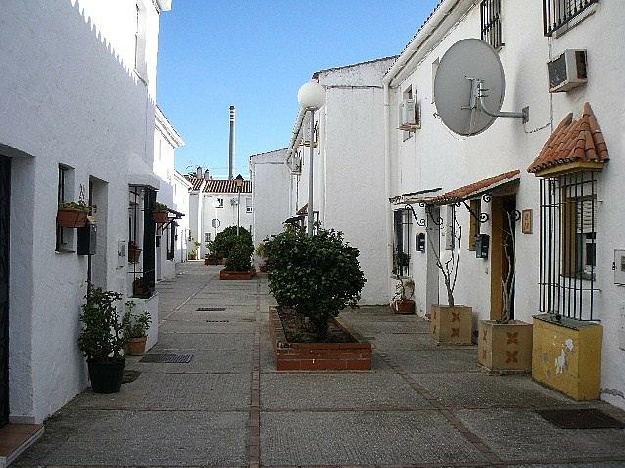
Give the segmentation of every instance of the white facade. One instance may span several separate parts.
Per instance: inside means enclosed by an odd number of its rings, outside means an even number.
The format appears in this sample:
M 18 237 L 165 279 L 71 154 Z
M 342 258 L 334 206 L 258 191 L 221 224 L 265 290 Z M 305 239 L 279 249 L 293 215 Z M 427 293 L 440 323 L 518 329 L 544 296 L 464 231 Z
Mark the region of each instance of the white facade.
M 257 245 L 269 236 L 280 233 L 284 228 L 283 223 L 290 215 L 289 207 L 290 185 L 290 177 L 289 170 L 286 164 L 286 148 L 253 155 L 250 158 L 251 178 L 254 189 L 253 200 L 253 207 L 254 244 Z
M 92 281 L 97 286 L 124 292 L 128 273 L 124 248 L 128 235 L 128 187 L 129 159 L 151 168 L 153 159 L 154 108 L 160 8 L 168 9 L 165 1 L 140 1 L 139 32 L 135 2 L 86 0 L 77 1 L 9 0 L 3 2 L 0 32 L 0 62 L 4 65 L 0 85 L 0 156 L 10 158 L 11 168 L 10 322 L 9 375 L 10 416 L 13 421 L 39 423 L 62 406 L 87 385 L 85 361 L 77 346 L 80 306 L 83 302 L 87 277 L 87 256 L 77 256 L 75 230 L 66 230 L 65 243 L 56 250 L 56 230 L 57 194 L 60 165 L 66 170 L 65 200 L 77 200 L 81 194 L 88 200 L 90 183 L 92 187 L 91 203 L 97 207 L 98 245 L 93 261 Z M 135 50 L 140 51 L 135 72 Z
M 385 258 L 386 252 L 386 227 L 384 221 L 388 203 L 384 183 L 384 106 L 382 78 L 395 59 L 385 58 L 359 64 L 316 72 L 313 78 L 325 87 L 325 105 L 315 114 L 318 127 L 317 145 L 314 156 L 314 171 L 313 210 L 319 212 L 318 218 L 323 228 L 333 228 L 344 233 L 346 241 L 360 250 L 359 260 L 367 281 L 362 293 L 361 304 L 383 304 L 388 302 L 388 275 Z M 310 133 L 310 112 L 303 121 L 301 135 L 290 148 L 293 152 L 288 161 L 294 173 L 291 181 L 290 214 L 294 215 L 308 203 L 308 181 L 310 162 L 308 141 Z M 301 166 L 301 176 L 297 171 Z
M 530 121 L 524 125 L 519 120 L 499 118 L 485 133 L 467 138 L 452 134 L 437 117 L 432 88 L 437 62 L 455 41 L 467 38 L 480 38 L 481 23 L 479 1 L 444 1 L 407 47 L 385 78 L 389 103 L 386 126 L 387 196 L 399 200 L 410 199 L 401 195 L 440 188 L 433 196 L 512 170 L 520 170 L 520 181 L 515 195 L 517 210 L 533 210 L 534 231 L 530 234 L 522 234 L 520 223 L 516 225 L 516 271 L 515 318 L 530 322 L 539 311 L 540 205 L 539 180 L 526 169 L 538 155 L 555 127 L 570 112 L 579 115 L 585 102 L 591 102 L 612 159 L 598 176 L 596 218 L 597 246 L 594 315 L 603 324 L 602 399 L 625 408 L 625 340 L 624 329 L 625 288 L 614 284 L 614 249 L 625 249 L 625 239 L 621 227 L 625 209 L 619 199 L 625 172 L 622 105 L 622 73 L 625 68 L 625 54 L 605 52 L 622 48 L 622 28 L 625 12 L 617 2 L 600 2 L 574 21 L 577 25 L 558 37 L 544 37 L 542 2 L 502 2 L 502 26 L 504 46 L 498 52 L 506 73 L 507 92 L 503 107 L 505 111 L 519 111 L 526 106 L 530 106 Z M 467 246 L 470 213 L 462 206 L 455 210 L 464 234 L 460 248 L 461 262 L 455 295 L 457 303 L 472 306 L 476 319 L 488 319 L 495 314 L 491 298 L 493 266 L 490 259 L 479 259 Z M 548 90 L 547 62 L 568 48 L 588 50 L 589 84 L 566 93 L 550 94 Z M 410 254 L 410 276 L 415 278 L 417 310 L 423 316 L 431 304 L 447 301 L 442 278 L 431 269 L 432 253 L 416 252 L 413 239 Z M 420 109 L 421 127 L 408 135 L 398 129 L 399 105 L 409 89 L 415 94 Z M 387 278 L 391 276 L 391 256 L 393 245 L 392 210 L 404 208 L 405 203 L 390 204 L 387 213 Z M 493 236 L 493 203 L 481 202 L 481 208 L 491 219 L 481 225 L 481 232 Z M 426 220 L 425 209 L 414 203 L 417 216 Z M 427 229 L 414 223 L 410 238 Z M 446 224 L 446 206 L 440 206 L 441 216 Z M 440 244 L 443 251 L 446 240 L 443 228 Z M 388 294 L 392 292 L 394 279 L 388 284 Z
M 178 224 L 177 229 L 175 247 L 175 263 L 186 262 L 189 248 L 190 222 L 190 197 L 189 192 L 191 185 L 187 179 L 179 172 L 175 170 L 174 174 L 173 197 L 173 203 L 174 209 L 185 215 L 181 219 L 175 220 Z

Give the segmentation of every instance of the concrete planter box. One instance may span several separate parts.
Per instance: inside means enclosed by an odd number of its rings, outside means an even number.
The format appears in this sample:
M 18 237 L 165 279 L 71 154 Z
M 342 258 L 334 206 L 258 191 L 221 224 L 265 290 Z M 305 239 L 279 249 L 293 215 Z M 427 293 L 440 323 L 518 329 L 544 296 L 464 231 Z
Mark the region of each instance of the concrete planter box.
M 397 314 L 415 314 L 415 301 L 406 299 L 402 300 L 394 301 L 392 307 L 393 312 Z
M 212 257 L 206 257 L 205 260 L 204 264 L 207 266 L 212 266 L 219 265 L 220 263 L 220 259 Z
M 430 330 L 435 341 L 439 344 L 472 345 L 472 308 L 470 307 L 459 305 L 453 307 L 438 305 L 433 305 L 431 315 Z
M 229 271 L 224 269 L 220 271 L 220 280 L 249 280 L 253 279 L 255 275 L 255 271 L 245 271 L 241 272 L 235 271 Z
M 288 342 L 285 336 L 281 321 L 275 308 L 271 307 L 270 312 L 271 323 L 270 324 L 273 348 L 276 359 L 276 370 L 281 371 L 308 371 L 331 370 L 371 370 L 371 345 L 363 340 L 360 336 L 348 330 L 339 322 L 334 322 L 357 341 L 353 343 L 294 343 Z
M 492 371 L 505 372 L 530 372 L 532 367 L 532 324 L 516 320 L 512 320 L 507 323 L 501 323 L 489 320 L 480 320 L 478 326 L 478 354 L 479 364 Z
M 534 315 L 532 377 L 538 382 L 561 392 L 577 400 L 594 400 L 600 398 L 601 357 L 602 339 L 602 326 L 596 323 L 576 320 L 563 317 L 558 323 L 551 314 Z

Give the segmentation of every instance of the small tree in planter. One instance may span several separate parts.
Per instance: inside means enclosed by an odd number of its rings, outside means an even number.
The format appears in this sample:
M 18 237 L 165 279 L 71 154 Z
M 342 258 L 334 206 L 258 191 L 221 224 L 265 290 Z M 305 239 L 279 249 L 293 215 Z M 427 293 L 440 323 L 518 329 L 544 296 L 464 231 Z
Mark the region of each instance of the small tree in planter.
M 252 235 L 243 227 L 239 227 L 239 235 L 237 236 L 237 226 L 229 226 L 215 236 L 213 243 L 215 253 L 221 258 L 227 258 L 234 243 L 238 237 L 243 238 L 251 244 L 253 245 Z
M 220 279 L 251 279 L 254 275 L 251 263 L 251 258 L 254 248 L 249 239 L 243 237 L 239 237 L 234 240 L 230 248 L 229 254 L 225 263 L 225 269 L 220 272 Z
M 511 320 L 514 296 L 515 276 L 515 225 L 516 217 L 514 211 L 506 211 L 506 219 L 507 227 L 504 231 L 504 253 L 507 265 L 507 272 L 506 277 L 502 279 L 502 317 L 498 320 L 481 320 L 478 324 L 478 358 L 481 365 L 492 371 L 507 372 L 527 372 L 531 370 L 532 364 L 532 324 L 517 320 Z
M 442 273 L 448 300 L 448 305 L 432 305 L 430 330 L 435 340 L 439 343 L 446 343 L 468 345 L 472 344 L 472 310 L 470 306 L 456 305 L 454 294 L 457 281 L 460 262 L 460 249 L 462 237 L 462 228 L 456 219 L 454 209 L 452 213 L 453 218 L 449 224 L 447 235 L 453 238 L 453 246 L 450 250 L 447 258 L 443 259 L 434 247 L 431 239 L 428 235 L 428 240 L 430 247 L 430 252 L 435 255 L 437 266 Z
M 90 206 L 86 204 L 84 200 L 80 200 L 76 202 L 64 202 L 59 205 L 57 215 L 57 221 L 59 225 L 65 228 L 79 228 L 83 227 L 87 224 L 89 211 L 90 211 Z
M 151 322 L 151 317 L 147 309 L 140 313 L 135 313 L 134 309 L 136 305 L 133 301 L 126 301 L 126 310 L 123 321 L 124 327 L 124 338 L 126 342 L 126 354 L 135 356 L 144 355 L 147 339 L 147 335 Z
M 205 260 L 205 265 L 218 265 L 220 260 L 219 256 L 216 251 L 215 249 L 215 245 L 214 241 L 210 241 L 206 244 L 206 248 L 208 252 L 206 255 Z
M 359 250 L 345 243 L 341 232 L 319 229 L 318 233 L 311 237 L 298 230 L 288 230 L 272 238 L 265 243 L 269 262 L 269 287 L 279 305 L 291 308 L 298 315 L 307 318 L 318 340 L 325 341 L 328 331 L 328 321 L 338 315 L 340 311 L 346 307 L 356 308 L 366 280 L 358 262 Z
M 95 393 L 112 393 L 119 392 L 122 382 L 125 360 L 121 352 L 125 343 L 124 330 L 124 323 L 120 321 L 117 309 L 118 302 L 122 299 L 121 294 L 111 291 L 105 291 L 100 288 L 88 287 L 80 317 L 83 327 L 78 339 L 78 344 L 81 351 L 87 358 L 88 370 L 92 388 Z
M 415 314 L 415 303 L 413 299 L 415 290 L 415 284 L 413 278 L 406 278 L 404 279 L 399 279 L 396 285 L 396 293 L 390 304 L 392 310 L 398 314 Z

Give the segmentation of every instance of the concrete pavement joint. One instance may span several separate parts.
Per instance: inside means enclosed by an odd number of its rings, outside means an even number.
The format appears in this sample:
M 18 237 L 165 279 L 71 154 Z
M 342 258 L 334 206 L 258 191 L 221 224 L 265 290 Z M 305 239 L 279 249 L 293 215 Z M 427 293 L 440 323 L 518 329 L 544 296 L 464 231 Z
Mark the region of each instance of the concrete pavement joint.
M 256 279 L 256 304 L 254 316 L 255 325 L 253 349 L 253 367 L 251 377 L 251 389 L 249 413 L 249 430 L 248 453 L 249 468 L 256 468 L 260 467 L 260 335 L 261 331 L 260 308 L 261 303 L 260 292 L 261 287 L 260 280 Z

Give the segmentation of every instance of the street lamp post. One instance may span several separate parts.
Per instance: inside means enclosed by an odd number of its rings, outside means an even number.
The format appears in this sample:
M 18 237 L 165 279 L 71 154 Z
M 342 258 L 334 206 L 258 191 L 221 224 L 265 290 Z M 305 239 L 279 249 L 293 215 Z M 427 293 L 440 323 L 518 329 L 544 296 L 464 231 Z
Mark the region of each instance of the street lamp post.
M 308 220 L 308 235 L 313 237 L 314 223 L 313 188 L 314 179 L 313 175 L 314 141 L 314 135 L 315 111 L 319 109 L 324 105 L 325 99 L 325 90 L 323 86 L 316 81 L 312 80 L 300 87 L 298 94 L 298 99 L 300 106 L 310 112 L 310 134 L 309 183 L 309 196 L 307 212 Z
M 237 211 L 237 237 L 239 236 L 240 226 L 240 209 L 241 193 L 244 182 L 244 178 L 239 173 L 234 180 L 238 192 Z

